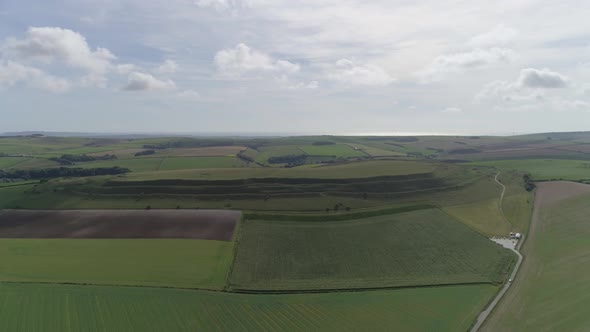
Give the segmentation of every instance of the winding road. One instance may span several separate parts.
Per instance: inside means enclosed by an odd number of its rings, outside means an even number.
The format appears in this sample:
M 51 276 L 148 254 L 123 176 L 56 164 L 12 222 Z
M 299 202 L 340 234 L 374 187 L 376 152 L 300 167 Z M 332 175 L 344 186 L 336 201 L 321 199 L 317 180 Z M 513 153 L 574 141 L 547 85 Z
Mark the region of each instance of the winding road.
M 471 332 L 477 332 L 482 325 L 499 302 L 512 284 L 513 281 L 519 269 L 523 259 L 523 257 L 519 251 L 513 248 L 508 248 L 517 254 L 518 260 L 510 276 L 509 280 L 503 287 L 493 300 L 484 311 L 481 312 L 471 330 Z M 504 185 L 497 179 L 501 172 L 498 172 L 495 177 L 495 181 L 502 187 L 499 204 L 501 209 L 502 202 L 506 189 L 505 185 Z M 519 242 L 522 244 L 522 238 Z

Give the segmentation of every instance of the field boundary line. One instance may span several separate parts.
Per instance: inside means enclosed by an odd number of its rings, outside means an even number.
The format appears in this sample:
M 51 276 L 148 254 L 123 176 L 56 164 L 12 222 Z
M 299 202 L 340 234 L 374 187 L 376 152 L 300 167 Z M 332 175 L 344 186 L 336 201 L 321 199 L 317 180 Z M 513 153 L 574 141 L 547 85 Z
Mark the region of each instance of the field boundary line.
M 251 295 L 256 296 L 268 296 L 284 294 L 285 295 L 310 294 L 337 293 L 372 292 L 373 291 L 410 289 L 433 288 L 471 286 L 496 285 L 490 282 L 456 283 L 421 285 L 382 287 L 359 288 L 329 289 L 323 290 L 309 290 L 279 291 L 275 292 L 263 291 L 230 290 L 203 288 L 193 288 L 169 286 L 132 285 L 116 284 L 101 284 L 77 282 L 55 282 L 33 281 L 0 281 L 0 286 L 5 285 L 49 285 L 72 286 L 85 286 L 100 287 L 123 288 L 145 288 L 171 290 L 217 293 Z
M 473 281 L 475 282 L 444 283 L 438 284 L 412 285 L 402 286 L 363 287 L 349 288 L 318 289 L 288 290 L 262 290 L 234 288 L 226 292 L 231 293 L 242 294 L 265 295 L 290 294 L 311 294 L 334 293 L 340 293 L 361 292 L 385 290 L 411 289 L 420 288 L 450 287 L 457 286 L 491 285 L 497 285 L 492 282 Z
M 239 246 L 242 236 L 243 223 L 246 222 L 246 217 L 244 212 L 241 212 L 241 218 L 237 222 L 234 237 L 235 235 L 234 241 L 234 245 L 232 249 L 232 260 L 226 274 L 225 283 L 223 291 L 228 292 L 231 286 L 230 283 L 230 279 L 233 272 L 234 267 L 237 257 L 238 250 Z

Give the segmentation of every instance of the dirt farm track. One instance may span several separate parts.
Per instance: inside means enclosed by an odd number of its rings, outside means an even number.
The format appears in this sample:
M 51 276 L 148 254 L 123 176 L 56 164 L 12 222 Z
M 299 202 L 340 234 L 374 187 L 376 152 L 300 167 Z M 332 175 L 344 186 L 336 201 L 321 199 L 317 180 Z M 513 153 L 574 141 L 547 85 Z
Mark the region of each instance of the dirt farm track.
M 58 211 L 46 210 L 0 210 L 0 238 L 184 238 L 231 241 L 236 223 L 240 216 L 240 212 L 225 210 L 62 210 Z

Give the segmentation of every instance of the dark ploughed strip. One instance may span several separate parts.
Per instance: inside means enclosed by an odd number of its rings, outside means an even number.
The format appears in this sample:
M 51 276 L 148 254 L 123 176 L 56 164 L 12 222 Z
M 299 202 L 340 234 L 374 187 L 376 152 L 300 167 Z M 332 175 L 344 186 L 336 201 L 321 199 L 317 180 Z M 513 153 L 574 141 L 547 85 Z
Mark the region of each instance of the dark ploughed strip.
M 2 210 L 0 214 L 0 238 L 182 238 L 231 241 L 236 223 L 240 216 L 240 211 L 220 210 Z

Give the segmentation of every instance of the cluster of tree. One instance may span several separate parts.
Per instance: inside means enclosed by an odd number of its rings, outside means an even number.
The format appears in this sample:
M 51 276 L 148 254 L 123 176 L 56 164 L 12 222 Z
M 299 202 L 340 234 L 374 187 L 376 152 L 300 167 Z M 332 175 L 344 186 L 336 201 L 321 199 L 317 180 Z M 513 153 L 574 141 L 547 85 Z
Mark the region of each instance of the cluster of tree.
M 135 153 L 134 156 L 139 156 L 150 155 L 155 154 L 155 150 L 151 149 L 147 150 L 146 150 Z
M 333 210 L 333 211 L 337 212 L 341 210 L 345 210 L 346 212 L 350 212 L 352 208 L 344 206 L 344 204 L 342 203 L 338 203 L 334 205 Z M 330 208 L 326 208 L 326 212 L 330 212 Z
M 523 177 L 525 189 L 530 192 L 531 191 L 532 191 L 537 187 L 531 179 L 529 174 L 524 174 Z
M 71 168 L 67 167 L 51 168 L 40 169 L 20 170 L 0 170 L 0 179 L 44 179 L 64 177 L 80 177 L 106 175 L 115 175 L 130 172 L 129 168 L 123 168 L 116 166 L 115 167 L 93 168 Z
M 448 152 L 450 154 L 464 154 L 477 153 L 481 152 L 481 150 L 473 148 L 465 148 L 463 149 L 455 149 Z
M 244 161 L 249 162 L 255 162 L 255 160 L 251 157 L 245 154 L 245 149 L 244 151 L 240 151 L 237 155 L 238 158 Z
M 50 158 L 50 160 L 55 161 L 63 165 L 71 165 L 77 162 L 88 162 L 102 160 L 113 160 L 117 159 L 117 155 L 106 154 L 102 156 L 91 156 L 84 154 L 80 155 L 64 154 L 63 156 Z
M 311 144 L 317 146 L 328 145 L 332 145 L 336 144 L 336 143 L 329 141 L 317 141 Z
M 271 157 L 268 159 L 268 163 L 273 164 L 288 164 L 285 166 L 289 167 L 292 167 L 305 164 L 305 163 L 307 159 L 307 155 L 301 154 L 303 155 L 291 155 L 279 156 Z
M 230 146 L 235 145 L 233 140 L 207 140 L 205 141 L 189 139 L 183 139 L 181 140 L 177 140 L 165 142 L 157 144 L 147 144 L 143 145 L 144 148 L 149 149 L 157 149 L 180 148 L 195 148 L 202 147 L 225 146 Z

